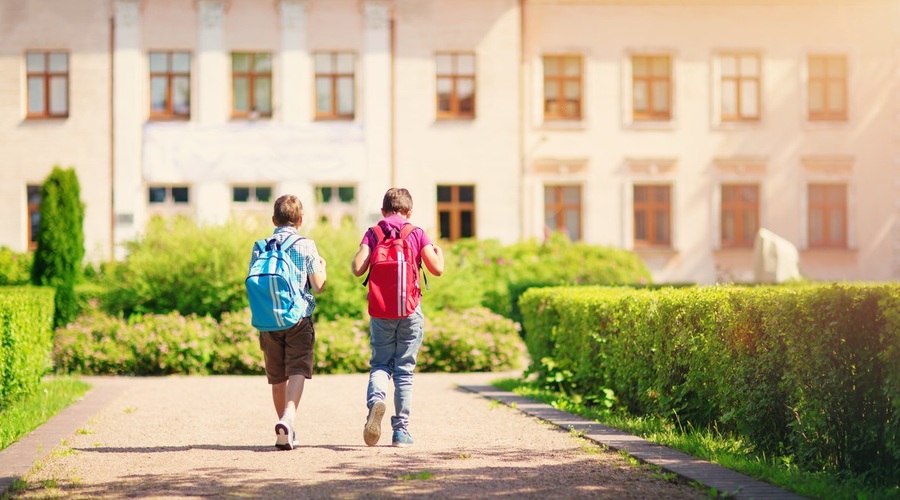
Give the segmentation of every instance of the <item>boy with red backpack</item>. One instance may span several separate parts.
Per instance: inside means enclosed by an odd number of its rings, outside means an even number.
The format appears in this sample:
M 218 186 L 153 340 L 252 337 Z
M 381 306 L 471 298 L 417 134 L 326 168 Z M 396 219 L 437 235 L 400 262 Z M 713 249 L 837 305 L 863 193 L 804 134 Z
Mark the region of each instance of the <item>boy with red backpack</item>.
M 386 409 L 385 401 L 389 384 L 393 378 L 395 415 L 391 417 L 393 447 L 402 447 L 414 444 L 408 430 L 411 405 L 413 378 L 417 354 L 423 339 L 424 318 L 420 306 L 421 290 L 417 279 L 422 263 L 432 275 L 439 276 L 443 273 L 444 261 L 441 249 L 433 244 L 423 230 L 410 224 L 408 220 L 412 212 L 412 198 L 408 190 L 401 188 L 391 188 L 384 195 L 382 209 L 383 219 L 365 233 L 351 266 L 353 274 L 358 277 L 369 272 L 365 282 L 369 286 L 370 342 L 372 349 L 367 397 L 368 414 L 364 428 L 364 441 L 369 446 L 376 446 L 381 434 L 381 421 Z

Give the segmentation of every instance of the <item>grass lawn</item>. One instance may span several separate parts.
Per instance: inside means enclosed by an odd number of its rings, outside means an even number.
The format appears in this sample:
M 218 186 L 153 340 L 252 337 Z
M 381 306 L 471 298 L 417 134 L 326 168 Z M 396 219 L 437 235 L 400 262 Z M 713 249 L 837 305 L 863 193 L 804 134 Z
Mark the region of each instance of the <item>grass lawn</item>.
M 8 406 L 0 415 L 0 450 L 4 449 L 44 423 L 62 410 L 82 397 L 91 386 L 76 377 L 63 376 L 59 377 L 45 377 L 34 394 L 21 399 Z
M 740 437 L 713 430 L 682 426 L 667 420 L 655 417 L 636 417 L 587 405 L 578 397 L 543 389 L 524 381 L 515 379 L 505 379 L 494 382 L 496 387 L 548 404 L 557 409 L 582 416 L 651 441 L 686 453 L 808 497 L 836 499 L 879 499 L 883 498 L 900 499 L 900 486 L 894 485 L 873 484 L 864 478 L 839 476 L 825 471 L 812 472 L 800 470 L 789 456 L 766 456 L 755 451 L 752 445 Z

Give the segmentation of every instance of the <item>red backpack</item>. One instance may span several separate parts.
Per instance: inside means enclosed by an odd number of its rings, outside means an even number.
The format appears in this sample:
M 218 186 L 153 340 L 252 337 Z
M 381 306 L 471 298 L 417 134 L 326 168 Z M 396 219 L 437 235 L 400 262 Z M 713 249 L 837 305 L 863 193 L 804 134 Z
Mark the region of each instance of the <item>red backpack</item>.
M 417 278 L 417 271 L 420 265 L 414 259 L 414 250 L 406 237 L 417 227 L 407 222 L 399 232 L 393 228 L 387 235 L 378 223 L 371 228 L 376 237 L 377 242 L 370 256 L 369 272 L 362 285 L 369 285 L 368 298 L 368 312 L 371 317 L 385 319 L 397 319 L 406 317 L 413 313 L 420 302 L 421 294 Z

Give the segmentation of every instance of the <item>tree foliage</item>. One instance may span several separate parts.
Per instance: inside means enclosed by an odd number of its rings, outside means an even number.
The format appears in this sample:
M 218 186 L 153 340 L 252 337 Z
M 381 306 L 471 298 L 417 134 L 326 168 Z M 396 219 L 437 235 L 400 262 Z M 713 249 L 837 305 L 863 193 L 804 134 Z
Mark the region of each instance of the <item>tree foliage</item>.
M 80 278 L 82 262 L 84 255 L 84 235 L 83 226 L 85 206 L 80 197 L 80 185 L 74 168 L 63 169 L 56 165 L 41 187 L 40 219 L 37 236 L 37 249 L 34 256 L 31 278 L 33 284 L 41 286 L 51 286 L 56 288 L 54 326 L 64 325 L 73 319 L 77 313 L 77 306 L 75 300 L 74 287 Z

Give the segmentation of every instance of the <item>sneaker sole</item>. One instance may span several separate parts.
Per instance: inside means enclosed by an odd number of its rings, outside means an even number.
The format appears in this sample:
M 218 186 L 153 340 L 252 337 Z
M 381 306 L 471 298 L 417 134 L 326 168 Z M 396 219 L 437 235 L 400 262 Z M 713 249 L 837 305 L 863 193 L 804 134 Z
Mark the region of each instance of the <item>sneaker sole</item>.
M 276 442 L 275 446 L 279 449 L 284 450 L 291 450 L 295 447 L 291 439 L 291 430 L 285 423 L 280 422 L 275 426 L 276 438 Z
M 383 401 L 376 401 L 373 405 L 366 422 L 364 429 L 364 441 L 369 446 L 375 446 L 379 441 L 381 433 L 381 423 L 385 412 L 386 406 Z

